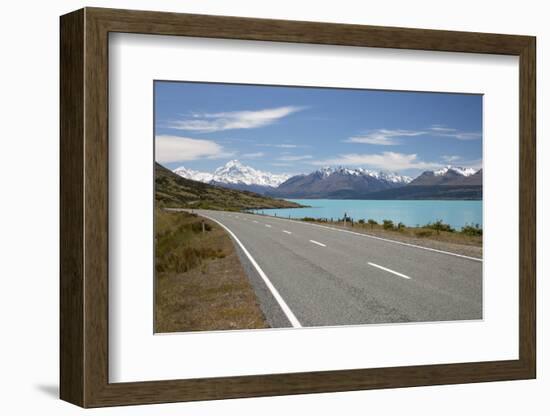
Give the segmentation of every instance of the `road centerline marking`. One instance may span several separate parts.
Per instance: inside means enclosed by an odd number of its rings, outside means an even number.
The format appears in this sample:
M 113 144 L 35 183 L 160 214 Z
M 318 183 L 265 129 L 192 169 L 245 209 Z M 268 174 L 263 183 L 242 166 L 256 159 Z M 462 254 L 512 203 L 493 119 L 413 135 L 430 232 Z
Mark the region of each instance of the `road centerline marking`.
M 342 229 L 324 225 L 297 220 L 278 217 L 273 217 L 275 220 L 292 222 L 298 224 L 322 228 L 338 232 L 342 232 L 366 238 L 368 238 L 395 244 L 438 253 L 480 262 L 484 259 L 451 252 L 418 245 L 414 244 L 382 237 L 375 236 L 367 233 L 361 233 Z
M 265 273 L 258 264 L 242 243 L 237 237 L 229 228 L 219 221 L 213 218 L 203 214 L 203 216 L 215 222 L 227 231 L 239 246 L 256 270 L 268 288 L 291 324 L 295 328 L 302 328 L 301 324 L 294 314 Z
M 265 224 L 265 227 L 271 228 L 272 226 L 268 224 Z
M 322 243 L 318 242 L 314 240 L 308 240 L 312 243 L 318 245 L 322 247 L 326 247 L 326 245 Z
M 368 262 L 368 264 L 374 267 L 385 271 L 396 275 L 406 279 L 410 279 L 412 278 L 408 276 L 390 269 L 376 264 L 371 262 Z
M 291 232 L 286 230 L 282 230 L 283 232 L 290 235 L 291 234 L 293 233 Z
M 259 221 L 253 220 L 253 222 L 257 224 L 258 222 Z

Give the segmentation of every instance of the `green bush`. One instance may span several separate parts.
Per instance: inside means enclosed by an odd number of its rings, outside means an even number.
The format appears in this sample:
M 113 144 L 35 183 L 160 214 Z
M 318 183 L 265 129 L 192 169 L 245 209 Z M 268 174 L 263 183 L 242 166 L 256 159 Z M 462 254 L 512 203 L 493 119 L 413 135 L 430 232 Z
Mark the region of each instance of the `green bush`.
M 365 225 L 365 220 L 364 219 L 360 219 L 359 218 L 358 223 L 363 225 L 364 223 Z
M 383 220 L 383 228 L 386 230 L 393 230 L 394 228 L 394 224 L 392 220 Z
M 401 222 L 400 221 L 397 225 L 397 230 L 401 231 L 405 229 L 405 224 Z
M 378 225 L 377 221 L 376 221 L 372 219 L 368 219 L 367 223 L 368 221 L 368 223 L 371 227 L 371 229 L 374 228 L 374 225 Z
M 438 235 L 441 231 L 451 232 L 455 232 L 455 229 L 454 229 L 448 224 L 443 223 L 442 220 L 438 220 L 434 222 L 426 224 L 424 227 L 430 229 L 435 230 Z
M 415 231 L 415 236 L 418 237 L 427 237 L 431 236 L 433 232 L 430 230 L 421 230 L 423 229 Z
M 467 224 L 461 229 L 461 233 L 471 236 L 482 236 L 483 232 L 481 227 L 477 224 Z

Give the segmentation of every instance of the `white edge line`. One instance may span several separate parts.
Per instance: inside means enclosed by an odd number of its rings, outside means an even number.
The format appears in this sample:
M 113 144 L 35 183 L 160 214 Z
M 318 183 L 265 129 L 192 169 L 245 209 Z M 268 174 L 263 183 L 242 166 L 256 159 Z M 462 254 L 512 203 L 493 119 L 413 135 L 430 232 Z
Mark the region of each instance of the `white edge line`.
M 368 234 L 355 232 L 317 224 L 296 220 L 286 219 L 284 218 L 270 217 L 271 218 L 298 223 L 306 225 L 315 226 L 328 229 L 335 231 L 343 232 L 355 235 L 374 239 L 402 245 L 416 248 L 439 253 L 481 262 L 483 262 L 483 259 L 478 258 L 436 249 L 403 242 L 395 240 L 375 236 Z
M 322 243 L 318 242 L 314 240 L 309 240 L 310 242 L 323 247 L 326 247 L 326 245 Z
M 292 234 L 292 232 L 285 230 L 282 231 L 287 234 Z
M 367 263 L 372 266 L 388 272 L 396 275 L 406 279 L 411 279 L 410 277 L 395 271 L 379 265 L 369 262 Z
M 294 328 L 301 328 L 302 326 L 296 317 L 267 276 L 248 251 L 245 247 L 233 232 L 227 227 L 223 224 L 217 220 L 208 216 L 201 214 L 203 216 L 215 222 L 227 231 L 230 235 L 237 243 L 255 268 L 262 279 L 279 305 Z

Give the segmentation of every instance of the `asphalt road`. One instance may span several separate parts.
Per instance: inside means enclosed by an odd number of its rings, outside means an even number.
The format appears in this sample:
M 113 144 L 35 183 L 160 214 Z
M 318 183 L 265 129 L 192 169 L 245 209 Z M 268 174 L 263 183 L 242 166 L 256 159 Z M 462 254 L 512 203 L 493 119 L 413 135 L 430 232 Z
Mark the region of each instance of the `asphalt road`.
M 197 210 L 195 212 L 223 225 L 235 241 L 248 274 L 251 278 L 262 308 L 272 326 L 279 327 L 290 326 L 301 327 L 406 322 L 419 322 L 482 319 L 482 262 L 476 259 L 429 250 L 298 221 L 248 214 L 217 211 Z

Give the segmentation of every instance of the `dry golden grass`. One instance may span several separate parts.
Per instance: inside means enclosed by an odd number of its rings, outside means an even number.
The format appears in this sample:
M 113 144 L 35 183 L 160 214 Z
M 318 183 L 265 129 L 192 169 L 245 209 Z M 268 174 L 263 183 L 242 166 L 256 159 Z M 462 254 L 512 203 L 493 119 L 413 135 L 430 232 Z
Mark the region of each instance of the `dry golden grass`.
M 216 224 L 195 215 L 183 212 L 173 213 L 156 209 L 156 279 L 155 302 L 155 332 L 172 332 L 264 328 L 268 327 L 263 314 L 258 305 L 256 296 L 243 269 L 232 242 L 224 230 Z M 205 221 L 206 231 L 203 234 L 201 221 Z
M 441 250 L 453 252 L 459 254 L 482 258 L 482 236 L 474 236 L 459 232 L 438 231 L 425 227 L 405 227 L 398 229 L 384 229 L 383 224 L 373 224 L 354 222 L 353 227 L 348 220 L 345 227 L 342 221 L 307 221 L 317 223 L 328 226 L 339 228 L 344 228 L 351 231 L 368 234 L 375 236 Z

